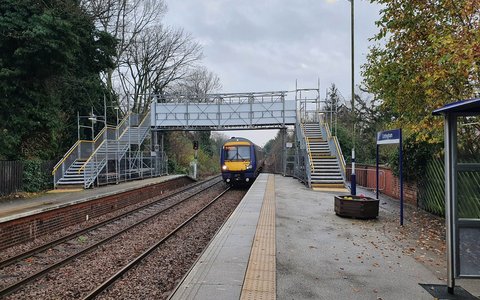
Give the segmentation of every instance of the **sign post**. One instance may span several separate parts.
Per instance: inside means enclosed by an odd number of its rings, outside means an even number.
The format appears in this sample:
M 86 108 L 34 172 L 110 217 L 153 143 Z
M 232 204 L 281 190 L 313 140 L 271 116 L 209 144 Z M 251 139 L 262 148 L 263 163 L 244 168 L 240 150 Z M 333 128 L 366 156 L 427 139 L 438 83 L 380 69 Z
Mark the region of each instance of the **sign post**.
M 379 198 L 379 145 L 394 144 L 399 144 L 399 166 L 400 188 L 400 225 L 404 226 L 403 225 L 404 214 L 403 183 L 403 172 L 402 133 L 402 129 L 396 129 L 392 130 L 384 131 L 377 133 L 376 152 L 376 195 L 377 201 Z

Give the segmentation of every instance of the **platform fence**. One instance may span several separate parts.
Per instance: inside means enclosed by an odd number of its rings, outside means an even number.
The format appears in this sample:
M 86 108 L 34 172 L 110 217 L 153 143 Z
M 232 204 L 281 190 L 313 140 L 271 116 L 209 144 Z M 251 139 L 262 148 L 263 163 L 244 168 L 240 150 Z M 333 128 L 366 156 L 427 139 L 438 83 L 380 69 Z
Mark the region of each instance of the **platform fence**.
M 18 192 L 28 191 L 33 192 L 39 191 L 50 188 L 52 179 L 51 170 L 55 162 L 53 161 L 30 161 L 0 161 L 0 196 L 4 196 Z

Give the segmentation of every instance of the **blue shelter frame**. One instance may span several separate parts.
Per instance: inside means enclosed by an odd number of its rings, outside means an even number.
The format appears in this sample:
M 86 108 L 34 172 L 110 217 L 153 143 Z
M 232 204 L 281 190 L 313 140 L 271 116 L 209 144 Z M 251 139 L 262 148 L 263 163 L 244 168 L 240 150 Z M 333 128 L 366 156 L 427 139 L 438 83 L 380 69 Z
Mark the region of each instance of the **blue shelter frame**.
M 476 218 L 466 218 L 459 214 L 459 208 L 458 203 L 460 190 L 459 185 L 459 174 L 462 172 L 480 172 L 480 163 L 476 162 L 459 162 L 457 157 L 458 151 L 457 143 L 458 131 L 458 123 L 459 117 L 480 116 L 480 98 L 461 101 L 445 105 L 445 106 L 433 111 L 433 115 L 444 115 L 445 143 L 445 216 L 446 222 L 447 268 L 448 276 L 447 280 L 448 293 L 454 294 L 455 278 L 480 278 L 480 251 L 478 250 L 480 245 L 480 215 Z M 480 192 L 475 200 L 480 202 Z M 476 249 L 473 254 L 470 249 Z M 475 186 L 476 189 L 480 188 L 480 186 Z

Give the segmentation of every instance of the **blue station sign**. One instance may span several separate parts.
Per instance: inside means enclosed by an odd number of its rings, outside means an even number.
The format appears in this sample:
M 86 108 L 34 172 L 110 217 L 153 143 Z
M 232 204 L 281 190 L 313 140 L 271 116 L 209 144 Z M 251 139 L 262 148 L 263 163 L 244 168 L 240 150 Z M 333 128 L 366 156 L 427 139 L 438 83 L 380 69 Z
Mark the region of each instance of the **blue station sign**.
M 400 139 L 401 133 L 400 129 L 396 129 L 392 130 L 384 131 L 377 133 L 377 145 L 388 144 L 396 144 L 400 143 Z

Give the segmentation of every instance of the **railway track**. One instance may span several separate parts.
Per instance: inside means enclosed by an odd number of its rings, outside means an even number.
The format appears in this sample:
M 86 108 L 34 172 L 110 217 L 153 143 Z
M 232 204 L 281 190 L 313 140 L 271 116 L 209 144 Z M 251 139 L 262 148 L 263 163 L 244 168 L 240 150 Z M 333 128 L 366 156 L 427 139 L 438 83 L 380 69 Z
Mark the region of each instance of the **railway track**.
M 105 291 L 121 278 L 130 270 L 137 266 L 149 255 L 154 251 L 164 244 L 173 236 L 180 230 L 182 229 L 190 223 L 213 204 L 221 198 L 224 194 L 230 190 L 230 187 L 228 187 L 207 204 L 197 211 L 181 224 L 171 231 L 163 238 L 125 265 L 117 272 L 97 287 L 86 296 L 82 300 L 88 300 L 96 298 L 100 294 Z
M 152 202 L 105 221 L 76 232 L 20 254 L 0 262 L 0 274 L 2 278 L 0 288 L 0 297 L 4 297 L 19 290 L 26 285 L 48 274 L 54 270 L 66 265 L 78 258 L 92 251 L 139 226 L 146 223 L 201 193 L 213 187 L 222 181 L 218 176 L 209 180 L 192 185 Z M 22 276 L 20 269 L 26 269 L 31 270 L 28 275 Z M 85 240 L 93 241 L 85 246 Z M 59 257 L 56 260 L 52 257 Z

